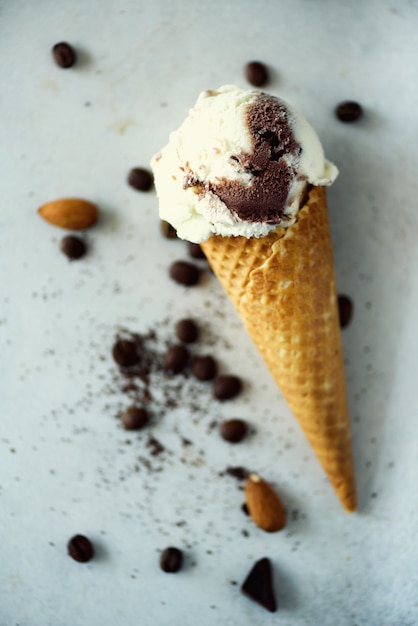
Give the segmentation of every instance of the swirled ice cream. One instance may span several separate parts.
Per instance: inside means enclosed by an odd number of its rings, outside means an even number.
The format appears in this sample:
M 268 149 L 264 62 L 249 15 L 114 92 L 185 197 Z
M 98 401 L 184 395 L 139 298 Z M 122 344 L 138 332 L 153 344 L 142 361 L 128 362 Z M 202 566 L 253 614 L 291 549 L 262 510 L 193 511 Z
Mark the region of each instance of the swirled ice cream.
M 294 223 L 308 185 L 327 186 L 334 181 L 338 173 L 337 167 L 327 160 L 317 135 L 305 118 L 292 107 L 279 98 L 254 90 L 243 90 L 231 84 L 218 89 L 202 92 L 181 127 L 171 134 L 168 145 L 154 156 L 151 163 L 159 202 L 160 217 L 175 228 L 179 237 L 198 244 L 205 241 L 213 234 L 228 236 L 263 237 L 279 226 L 288 227 Z

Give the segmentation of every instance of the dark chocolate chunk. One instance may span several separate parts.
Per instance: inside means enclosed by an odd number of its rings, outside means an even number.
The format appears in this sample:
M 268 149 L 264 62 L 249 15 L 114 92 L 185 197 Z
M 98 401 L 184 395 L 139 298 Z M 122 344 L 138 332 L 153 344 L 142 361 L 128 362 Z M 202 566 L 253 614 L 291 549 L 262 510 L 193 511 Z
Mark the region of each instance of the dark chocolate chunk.
M 277 610 L 277 606 L 273 588 L 272 572 L 271 561 L 267 558 L 263 558 L 255 563 L 244 582 L 241 588 L 242 593 L 252 600 L 271 612 L 275 612 Z
M 238 395 L 242 389 L 242 385 L 241 381 L 238 377 L 231 375 L 223 375 L 225 376 L 220 376 L 214 381 L 213 392 L 215 397 L 220 400 L 226 400 L 231 399 Z
M 266 65 L 262 63 L 257 61 L 247 63 L 245 67 L 245 74 L 246 78 L 250 84 L 257 87 L 261 87 L 267 84 L 269 80 L 269 74 L 268 69 Z
M 176 334 L 179 340 L 187 344 L 195 342 L 197 340 L 199 333 L 198 327 L 195 322 L 191 319 L 184 319 L 179 321 L 176 325 Z
M 189 255 L 193 258 L 200 259 L 206 259 L 206 257 L 199 243 L 188 242 L 188 251 Z
M 340 325 L 342 329 L 348 326 L 351 320 L 353 312 L 353 303 L 351 299 L 347 296 L 343 295 L 338 295 L 338 304 Z
M 123 339 L 119 339 L 114 345 L 112 350 L 112 354 L 115 361 L 122 367 L 129 367 L 138 364 L 140 359 L 137 351 L 137 347 L 135 342 L 130 340 Z
M 59 42 L 53 46 L 52 51 L 52 55 L 55 62 L 60 68 L 65 69 L 72 67 L 76 61 L 76 52 L 70 44 L 66 42 Z
M 94 554 L 94 549 L 92 544 L 90 540 L 86 537 L 82 535 L 74 535 L 69 541 L 67 545 L 67 550 L 70 557 L 77 561 L 81 563 L 85 563 L 89 561 L 93 558 Z
M 359 120 L 363 115 L 363 109 L 361 105 L 357 102 L 353 101 L 345 101 L 336 106 L 335 112 L 338 119 L 343 122 L 353 122 Z
M 227 468 L 225 473 L 230 476 L 235 478 L 238 480 L 246 480 L 249 474 L 249 471 L 245 468 L 241 466 L 232 466 L 234 467 L 229 467 Z
M 176 261 L 171 265 L 170 270 L 170 277 L 175 281 L 183 285 L 188 286 L 192 286 L 198 283 L 200 275 L 199 269 L 194 265 L 184 261 Z
M 121 418 L 123 426 L 127 430 L 137 430 L 141 429 L 148 423 L 149 419 L 148 413 L 145 409 L 138 407 L 130 407 L 123 413 Z
M 163 571 L 167 573 L 174 573 L 178 572 L 181 568 L 183 563 L 183 554 L 181 550 L 175 547 L 168 547 L 161 553 L 160 560 L 160 566 Z
M 217 365 L 215 360 L 210 356 L 198 356 L 193 359 L 192 368 L 192 373 L 198 380 L 203 381 L 213 380 L 217 373 Z
M 241 419 L 235 418 L 234 419 L 230 419 L 223 422 L 220 427 L 220 433 L 223 439 L 231 443 L 238 443 L 242 441 L 246 435 L 248 430 L 246 422 Z
M 86 254 L 86 246 L 84 241 L 79 237 L 72 235 L 68 235 L 63 237 L 60 243 L 60 250 L 71 260 L 76 260 L 82 257 Z
M 166 353 L 164 359 L 164 368 L 170 372 L 174 374 L 180 373 L 187 365 L 189 361 L 189 352 L 185 346 L 180 345 L 176 345 L 170 347 Z
M 153 178 L 150 172 L 143 168 L 133 168 L 130 172 L 128 176 L 128 184 L 135 189 L 141 191 L 148 191 L 152 188 L 153 184 Z
M 168 222 L 164 220 L 161 220 L 160 223 L 161 232 L 165 238 L 170 239 L 177 239 L 177 233 L 175 228 Z

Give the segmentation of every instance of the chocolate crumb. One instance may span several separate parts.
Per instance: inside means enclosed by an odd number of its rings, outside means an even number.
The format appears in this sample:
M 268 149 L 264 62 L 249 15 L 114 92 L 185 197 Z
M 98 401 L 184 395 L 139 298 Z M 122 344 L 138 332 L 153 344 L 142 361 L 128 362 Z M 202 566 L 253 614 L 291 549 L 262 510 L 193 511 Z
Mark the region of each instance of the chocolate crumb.
M 340 121 L 350 123 L 359 120 L 363 115 L 363 109 L 361 105 L 357 102 L 353 101 L 345 101 L 336 106 L 335 112 L 337 117 Z
M 94 550 L 93 546 L 91 542 L 88 538 L 83 535 L 74 535 L 69 541 L 67 545 L 67 549 L 69 556 L 78 562 L 85 563 L 89 561 L 93 558 L 94 554 Z
M 276 601 L 273 589 L 272 572 L 271 561 L 267 558 L 263 558 L 255 563 L 244 582 L 241 588 L 242 593 L 255 602 L 270 612 L 275 612 L 277 609 Z
M 168 547 L 161 552 L 160 561 L 160 566 L 163 571 L 167 573 L 177 573 L 181 569 L 183 562 L 183 554 L 181 550 L 175 547 Z
M 160 454 L 165 451 L 165 449 L 161 442 L 156 439 L 157 438 L 151 437 L 150 437 L 146 444 L 149 449 L 150 447 L 150 453 L 152 456 L 156 456 Z
M 197 339 L 199 334 L 199 330 L 197 324 L 191 319 L 184 319 L 177 322 L 175 330 L 178 338 L 182 342 L 187 344 L 195 342 Z
M 67 69 L 73 66 L 76 62 L 76 53 L 73 47 L 69 43 L 65 42 L 59 42 L 53 46 L 52 51 L 52 55 L 56 65 L 63 69 Z
M 70 260 L 76 260 L 82 257 L 86 254 L 87 249 L 84 241 L 79 237 L 72 235 L 67 235 L 61 239 L 60 245 L 60 249 L 62 253 L 66 255 Z
M 225 473 L 230 476 L 242 481 L 247 479 L 249 472 L 248 470 L 241 466 L 238 466 L 234 467 L 229 467 L 227 468 Z
M 340 325 L 342 329 L 348 326 L 352 318 L 353 310 L 353 302 L 348 296 L 344 295 L 338 295 L 338 303 L 339 315 Z
M 123 413 L 121 418 L 123 426 L 127 430 L 139 430 L 143 428 L 149 421 L 149 417 L 148 413 L 145 409 L 138 407 L 130 407 Z
M 122 367 L 130 367 L 138 364 L 140 359 L 137 350 L 137 346 L 135 342 L 131 340 L 123 339 L 119 339 L 113 346 L 112 354 L 115 361 Z
M 150 172 L 143 168 L 133 168 L 129 173 L 127 180 L 129 185 L 135 189 L 139 191 L 148 191 L 152 188 L 153 184 L 153 178 Z
M 245 75 L 248 82 L 254 86 L 259 87 L 265 86 L 269 80 L 269 74 L 267 66 L 263 62 L 253 61 L 246 64 L 245 69 Z

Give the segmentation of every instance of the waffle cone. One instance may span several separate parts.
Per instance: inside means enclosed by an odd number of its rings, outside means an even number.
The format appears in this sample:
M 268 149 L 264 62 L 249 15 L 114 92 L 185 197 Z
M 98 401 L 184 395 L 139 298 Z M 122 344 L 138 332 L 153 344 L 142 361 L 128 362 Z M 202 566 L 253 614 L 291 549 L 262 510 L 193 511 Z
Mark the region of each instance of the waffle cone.
M 328 220 L 325 189 L 321 187 L 312 187 L 304 207 L 299 211 L 297 222 L 287 229 L 280 228 L 263 238 L 228 237 L 214 236 L 201 245 L 213 270 L 231 299 L 281 391 L 316 454 L 344 507 L 349 511 L 356 510 L 356 498 L 340 329 L 332 248 Z

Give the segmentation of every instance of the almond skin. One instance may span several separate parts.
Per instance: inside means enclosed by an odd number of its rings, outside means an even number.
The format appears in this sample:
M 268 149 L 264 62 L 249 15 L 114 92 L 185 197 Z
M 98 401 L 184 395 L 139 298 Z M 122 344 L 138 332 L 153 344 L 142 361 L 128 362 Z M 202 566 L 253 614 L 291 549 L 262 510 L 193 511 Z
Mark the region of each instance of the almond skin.
M 258 475 L 253 473 L 249 475 L 245 486 L 246 502 L 250 516 L 258 527 L 267 532 L 275 532 L 281 530 L 286 524 L 286 512 L 282 503 L 275 491 L 271 488 L 269 484 Z
M 42 205 L 38 210 L 39 215 L 51 224 L 69 230 L 84 230 L 94 225 L 98 219 L 99 213 L 97 206 L 85 200 L 77 198 L 63 198 Z

